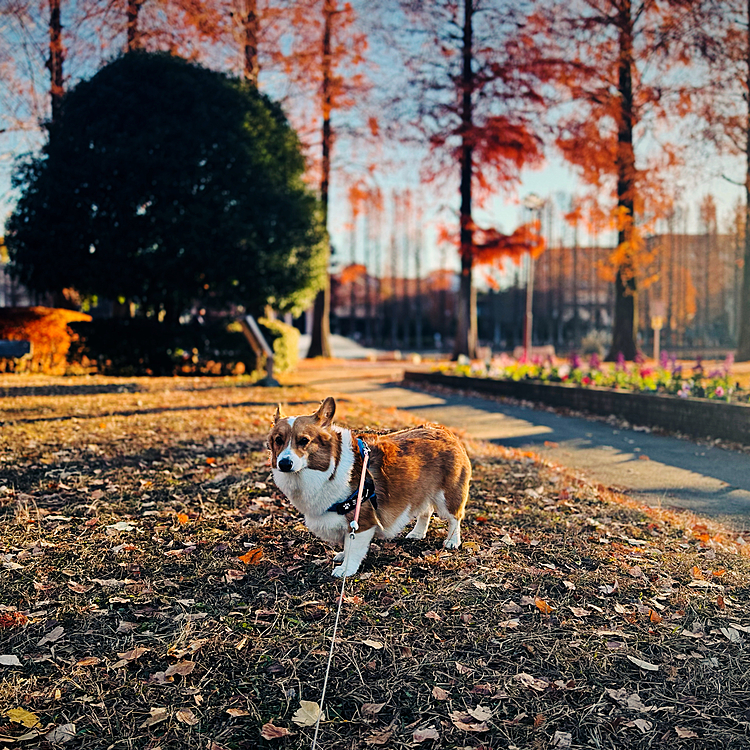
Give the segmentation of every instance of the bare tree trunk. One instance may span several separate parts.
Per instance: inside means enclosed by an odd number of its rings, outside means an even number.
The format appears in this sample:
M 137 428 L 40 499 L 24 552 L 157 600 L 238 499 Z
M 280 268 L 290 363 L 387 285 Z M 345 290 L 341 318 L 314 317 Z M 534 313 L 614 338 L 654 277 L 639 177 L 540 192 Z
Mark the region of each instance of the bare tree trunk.
M 243 76 L 244 80 L 257 88 L 260 70 L 258 48 L 259 30 L 259 22 L 257 10 L 257 0 L 244 0 L 244 7 L 241 15 L 244 59 Z
M 740 361 L 750 360 L 750 99 L 746 96 L 746 103 L 749 109 L 746 113 L 745 136 L 746 179 L 745 184 L 745 215 L 744 262 L 740 294 L 738 347 L 735 358 Z M 745 41 L 746 63 L 746 85 L 750 88 L 750 23 L 748 23 L 748 29 Z M 748 0 L 746 17 L 750 20 L 750 0 Z
M 141 48 L 141 38 L 139 26 L 139 18 L 140 8 L 146 0 L 127 0 L 127 36 L 126 51 L 130 52 Z
M 465 0 L 464 5 L 462 92 L 462 130 L 460 204 L 460 236 L 461 270 L 458 305 L 457 333 L 453 353 L 454 360 L 462 354 L 472 358 L 476 355 L 477 329 L 476 299 L 473 288 L 473 234 L 472 201 L 473 151 L 472 141 L 473 113 L 472 95 L 474 80 L 472 67 L 473 49 L 473 0 Z
M 49 25 L 50 40 L 49 45 L 49 58 L 47 64 L 50 72 L 51 82 L 50 89 L 52 122 L 56 121 L 59 117 L 62 99 L 64 94 L 64 80 L 63 71 L 64 51 L 62 39 L 62 32 L 60 0 L 49 0 L 49 8 L 50 12 Z
M 620 353 L 628 360 L 633 360 L 637 353 L 638 314 L 636 274 L 633 244 L 635 173 L 635 158 L 633 144 L 633 130 L 634 108 L 632 85 L 632 76 L 634 64 L 633 49 L 633 23 L 630 0 L 623 0 L 618 18 L 619 38 L 619 58 L 618 87 L 620 98 L 620 110 L 618 114 L 617 191 L 620 226 L 618 234 L 618 246 L 625 251 L 625 257 L 620 263 L 616 273 L 613 335 L 612 344 L 607 360 L 615 360 Z
M 321 92 L 323 116 L 322 135 L 322 170 L 320 196 L 323 211 L 324 225 L 327 230 L 328 212 L 328 200 L 331 164 L 331 152 L 333 137 L 331 123 L 332 95 L 332 81 L 331 58 L 332 54 L 331 35 L 334 10 L 333 0 L 324 0 L 323 10 L 324 18 L 324 27 L 322 49 L 322 83 Z M 313 311 L 313 321 L 311 341 L 306 358 L 323 357 L 331 358 L 332 354 L 330 343 L 330 278 L 326 272 L 325 287 L 317 294 Z M 330 258 L 330 243 L 328 243 L 328 251 L 326 255 L 326 269 Z

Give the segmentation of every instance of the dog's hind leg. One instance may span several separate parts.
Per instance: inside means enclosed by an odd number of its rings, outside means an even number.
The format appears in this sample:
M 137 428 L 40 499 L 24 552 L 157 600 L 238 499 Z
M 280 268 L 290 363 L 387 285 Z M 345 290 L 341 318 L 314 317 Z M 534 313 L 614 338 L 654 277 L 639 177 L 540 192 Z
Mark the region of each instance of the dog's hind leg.
M 406 536 L 407 539 L 424 539 L 428 530 L 432 515 L 434 509 L 430 508 L 418 515 L 414 528 Z
M 458 475 L 454 484 L 447 488 L 441 499 L 443 503 L 438 503 L 439 514 L 448 521 L 448 534 L 444 545 L 446 549 L 458 549 L 461 545 L 461 534 L 460 525 L 465 513 L 465 507 L 468 500 L 471 468 L 467 460 L 467 465 Z

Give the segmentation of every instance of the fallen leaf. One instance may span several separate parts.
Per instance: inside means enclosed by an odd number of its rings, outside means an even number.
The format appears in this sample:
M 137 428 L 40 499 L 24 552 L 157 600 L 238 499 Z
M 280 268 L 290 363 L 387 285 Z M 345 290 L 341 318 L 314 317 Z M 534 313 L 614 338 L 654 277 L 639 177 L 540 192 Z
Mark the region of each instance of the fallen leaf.
M 534 603 L 538 610 L 544 614 L 550 614 L 555 609 L 544 600 L 536 596 Z
M 657 623 L 661 622 L 663 618 L 660 614 L 653 609 L 651 609 L 649 613 L 649 618 L 651 622 Z
M 743 638 L 739 633 L 734 627 L 720 627 L 719 630 L 730 642 L 735 644 L 739 644 L 743 642 Z
M 693 566 L 692 570 L 691 571 L 692 576 L 696 579 L 702 579 L 705 577 L 704 576 L 701 570 L 698 566 Z
M 551 747 L 559 750 L 563 750 L 572 746 L 572 734 L 568 732 L 556 731 L 553 737 Z
M 64 633 L 64 629 L 62 626 L 58 626 L 44 636 L 37 642 L 37 646 L 41 646 L 47 643 L 53 643 L 60 639 Z
M 607 596 L 613 595 L 619 591 L 619 584 L 616 578 L 614 582 L 611 586 L 607 584 L 598 586 L 598 590 L 603 594 Z
M 469 709 L 468 712 L 472 717 L 478 721 L 486 721 L 492 718 L 493 712 L 485 707 L 480 705 L 472 709 Z
M 255 548 L 250 550 L 245 554 L 237 558 L 244 563 L 250 565 L 258 565 L 263 558 L 263 550 L 260 548 Z
M 234 569 L 229 569 L 225 571 L 224 578 L 225 583 L 231 583 L 236 582 L 242 580 L 245 576 L 245 572 Z
M 490 731 L 489 726 L 485 722 L 477 723 L 468 723 L 460 721 L 453 721 L 454 726 L 464 731 L 471 732 L 482 733 Z
M 431 619 L 437 621 L 441 621 L 442 619 L 437 613 L 433 611 L 430 611 L 425 614 L 425 618 Z
M 166 669 L 165 674 L 168 677 L 177 674 L 184 676 L 188 675 L 197 667 L 195 662 L 184 660 L 170 666 Z
M 45 735 L 45 739 L 52 744 L 64 744 L 74 739 L 76 732 L 76 725 L 73 723 L 69 723 L 54 728 Z
M 178 710 L 175 715 L 176 719 L 180 722 L 188 725 L 193 726 L 198 723 L 199 719 L 193 712 L 189 707 Z
M 387 704 L 385 703 L 364 703 L 360 708 L 361 713 L 365 717 L 370 717 L 374 716 L 380 712 Z
M 138 647 L 126 652 L 118 653 L 120 660 L 113 667 L 118 668 L 127 664 L 132 661 L 139 659 L 142 655 L 152 650 L 146 647 Z
M 368 639 L 363 641 L 362 640 L 362 644 L 374 649 L 379 650 L 383 648 L 383 643 L 375 640 Z
M 93 588 L 93 584 L 88 586 L 74 581 L 68 581 L 68 588 L 77 593 L 86 593 Z
M 310 701 L 301 700 L 299 708 L 292 717 L 292 721 L 299 726 L 312 726 L 316 724 L 319 718 L 323 721 L 323 715 L 318 703 Z
M 157 724 L 168 719 L 168 713 L 167 708 L 163 708 L 150 708 L 150 715 L 140 726 L 140 728 L 146 728 Z
M 236 718 L 249 715 L 249 712 L 243 709 L 235 708 L 230 708 L 225 710 L 225 712 L 234 718 Z
M 22 725 L 28 728 L 32 728 L 40 724 L 40 720 L 37 715 L 23 708 L 9 709 L 5 714 L 11 721 Z
M 649 707 L 644 704 L 643 703 L 638 693 L 631 693 L 627 698 L 626 703 L 626 707 L 632 710 L 637 710 L 643 712 L 648 712 L 652 710 L 652 707 Z
M 189 520 L 190 520 L 188 515 L 184 513 L 176 513 L 176 518 L 179 524 L 183 525 L 189 522 Z
M 681 727 L 675 727 L 675 732 L 679 738 L 696 738 L 700 735 L 689 729 Z
M 521 685 L 539 691 L 543 691 L 551 684 L 545 680 L 536 678 L 527 673 L 517 673 L 514 677 Z
M 419 743 L 429 739 L 439 740 L 440 736 L 436 729 L 432 727 L 427 727 L 429 728 L 418 729 L 413 732 L 413 741 Z
M 282 738 L 293 734 L 289 729 L 282 727 L 278 727 L 268 721 L 261 729 L 261 737 L 267 740 Z
M 641 668 L 645 670 L 652 671 L 656 671 L 660 668 L 658 666 L 640 659 L 631 655 L 627 655 L 627 658 L 633 663 Z
M 433 697 L 437 700 L 443 701 L 448 699 L 450 694 L 446 691 L 438 686 L 434 686 L 432 692 Z
M 95 657 L 86 657 L 81 659 L 75 663 L 75 666 L 83 667 L 84 666 L 93 666 L 101 663 L 101 659 L 99 657 Z
M 577 617 L 586 617 L 591 615 L 591 611 L 584 608 L 575 606 L 569 605 L 569 608 L 573 614 Z
M 389 729 L 383 731 L 374 733 L 365 738 L 365 743 L 368 745 L 384 745 L 388 743 L 393 735 L 393 731 Z
M 634 721 L 628 722 L 625 726 L 638 728 L 644 734 L 649 731 L 653 727 L 652 723 L 644 719 L 635 719 Z
M 459 674 L 470 674 L 474 671 L 472 669 L 458 662 L 455 662 L 455 667 Z
M 111 529 L 115 531 L 130 531 L 135 530 L 136 527 L 126 521 L 121 521 L 107 526 L 106 527 L 107 529 Z
M 22 666 L 21 662 L 16 655 L 0 655 L 0 666 Z

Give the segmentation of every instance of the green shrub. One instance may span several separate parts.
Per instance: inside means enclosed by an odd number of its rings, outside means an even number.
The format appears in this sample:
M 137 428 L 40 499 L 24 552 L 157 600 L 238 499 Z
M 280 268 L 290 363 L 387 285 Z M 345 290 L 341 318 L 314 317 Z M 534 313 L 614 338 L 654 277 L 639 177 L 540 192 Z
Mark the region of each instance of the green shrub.
M 262 326 L 274 353 L 274 372 L 279 373 L 289 372 L 295 369 L 299 360 L 299 330 L 280 321 L 262 317 L 258 322 Z

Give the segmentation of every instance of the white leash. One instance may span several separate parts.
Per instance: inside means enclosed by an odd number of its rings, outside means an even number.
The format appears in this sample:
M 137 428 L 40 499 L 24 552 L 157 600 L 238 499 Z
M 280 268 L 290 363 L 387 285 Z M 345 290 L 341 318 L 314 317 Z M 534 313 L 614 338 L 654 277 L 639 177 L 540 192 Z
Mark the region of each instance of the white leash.
M 344 570 L 336 615 L 321 696 L 319 705 L 319 709 L 311 750 L 316 750 L 321 719 L 324 714 L 324 704 L 335 645 L 347 576 L 346 572 L 351 545 L 346 549 L 343 564 Z M 351 528 L 349 535 L 350 541 L 354 539 L 355 533 L 358 529 L 358 521 L 365 481 L 367 466 L 370 452 L 368 446 L 363 443 L 364 456 L 356 504 L 353 519 L 350 524 Z

